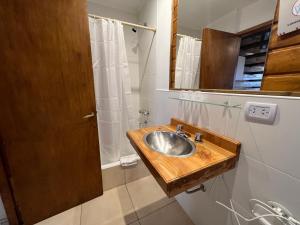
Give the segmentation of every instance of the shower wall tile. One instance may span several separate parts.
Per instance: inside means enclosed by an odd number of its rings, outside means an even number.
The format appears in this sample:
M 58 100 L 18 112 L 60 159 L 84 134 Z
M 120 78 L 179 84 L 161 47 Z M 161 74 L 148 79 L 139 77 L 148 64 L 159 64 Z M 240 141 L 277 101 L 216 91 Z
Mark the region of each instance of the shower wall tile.
M 129 61 L 129 69 L 131 76 L 131 82 L 132 92 L 136 92 L 139 93 L 140 83 L 139 76 L 140 78 L 139 73 L 139 62 L 137 61 Z
M 149 121 L 148 125 L 153 124 L 154 116 L 157 109 L 154 103 L 154 99 L 156 88 L 157 65 L 156 54 L 156 40 L 155 33 L 150 31 L 144 30 L 139 30 L 138 34 L 139 42 L 139 71 L 141 83 L 140 94 L 140 104 L 142 109 L 146 109 L 150 111 Z M 139 23 L 142 24 L 146 23 L 148 26 L 157 27 L 157 6 L 156 0 L 150 0 L 146 1 L 143 7 L 140 11 L 138 18 Z
M 201 120 L 202 124 L 199 125 L 215 131 L 222 135 L 225 134 L 226 122 L 228 111 L 223 107 L 212 105 L 207 104 L 202 104 L 202 106 L 204 110 L 201 110 Z M 226 98 L 222 97 L 224 96 L 204 94 L 202 100 L 205 102 L 211 103 L 224 104 L 227 100 L 228 102 L 228 98 Z
M 155 92 L 156 78 L 155 75 L 145 75 L 142 81 L 141 89 L 141 93 L 142 97 L 146 98 L 151 99 Z
M 202 100 L 208 102 L 222 103 L 228 101 L 230 105 L 241 104 L 241 109 L 228 109 L 224 111 L 223 107 L 207 105 L 204 110 L 202 109 L 198 111 L 200 119 L 199 125 L 237 139 L 242 142 L 241 154 L 237 168 L 225 174 L 224 179 L 219 177 L 213 186 L 214 179 L 206 183 L 207 191 L 206 193 L 199 192 L 192 195 L 182 194 L 176 197 L 187 213 L 193 220 L 195 224 L 207 225 L 214 224 L 221 224 L 221 221 L 227 221 L 227 225 L 236 224 L 234 218 L 224 209 L 217 205 L 215 201 L 221 201 L 229 205 L 229 199 L 233 198 L 237 209 L 245 215 L 251 216 L 252 205 L 248 202 L 252 198 L 257 198 L 263 201 L 273 200 L 281 203 L 297 216 L 300 212 L 300 199 L 294 196 L 300 196 L 300 181 L 299 177 L 300 173 L 298 161 L 300 154 L 299 148 L 300 144 L 299 133 L 300 122 L 298 118 L 300 111 L 300 99 L 285 99 L 266 97 L 237 96 L 202 93 Z M 247 101 L 252 101 L 272 103 L 278 104 L 278 113 L 274 125 L 267 125 L 256 123 L 246 122 L 244 114 L 244 106 Z M 160 106 L 172 106 L 173 111 L 178 105 L 172 100 L 167 98 L 173 94 L 159 93 L 161 101 Z M 166 110 L 161 110 L 160 113 L 165 114 L 160 116 L 166 119 L 174 114 Z M 197 112 L 190 110 L 191 114 Z M 218 217 L 214 217 L 217 213 Z
M 149 110 L 150 113 L 148 121 L 148 126 L 150 126 L 154 124 L 154 117 L 156 113 L 154 106 L 153 108 L 154 102 L 154 101 L 146 97 L 141 97 L 141 108 L 144 109 Z M 143 122 L 142 119 L 141 122 Z
M 243 98 L 232 98 L 231 96 L 227 98 L 228 100 L 228 104 L 231 105 L 241 105 L 240 108 L 228 108 L 227 111 L 226 116 L 226 120 L 225 135 L 236 139 L 240 123 L 240 118 L 243 117 L 244 113 L 243 109 L 244 105 L 244 101 Z
M 300 215 L 300 199 L 295 196 L 299 196 L 300 192 L 300 180 L 286 174 L 263 163 L 245 155 L 246 154 L 241 154 L 240 159 L 238 166 L 235 171 L 235 174 L 229 174 L 233 177 L 224 176 L 227 178 L 225 179 L 232 187 L 232 198 L 237 202 L 244 208 L 250 212 L 251 208 L 249 201 L 249 199 L 256 198 L 266 202 L 266 201 L 270 200 L 275 201 L 283 205 L 289 209 L 295 216 Z
M 176 117 L 178 105 L 176 100 L 173 100 L 169 99 L 169 92 L 163 91 L 156 91 L 156 92 L 153 98 L 155 103 L 155 109 L 153 117 L 154 119 L 154 123 L 158 125 L 161 124 L 166 124 L 170 123 L 170 118 L 175 117 Z
M 228 120 L 228 129 L 233 126 L 236 130 L 237 128 L 236 135 L 231 135 L 242 142 L 242 152 L 251 157 L 268 165 L 284 172 L 299 179 L 300 179 L 300 171 L 298 165 L 298 160 L 300 157 L 299 144 L 299 133 L 300 121 L 298 117 L 300 114 L 300 101 L 298 100 L 277 99 L 267 98 L 239 97 L 232 96 L 230 99 L 230 104 L 242 104 L 243 108 L 246 102 L 250 101 L 272 103 L 278 104 L 278 109 L 274 125 L 268 125 L 256 123 L 248 122 L 245 120 L 244 109 L 241 110 L 239 116 L 237 112 L 232 114 L 231 120 Z
M 227 211 L 224 210 L 215 203 L 216 200 L 221 201 L 226 201 L 230 197 L 231 193 L 226 189 L 224 185 L 222 185 L 220 180 L 213 179 L 204 183 L 205 187 L 207 188 L 207 192 L 198 192 L 191 194 L 182 193 L 176 197 L 177 200 L 196 225 L 223 225 L 230 215 Z
M 125 38 L 126 50 L 128 60 L 129 72 L 131 80 L 132 102 L 132 117 L 135 121 L 134 126 L 131 127 L 135 129 L 138 128 L 139 112 L 138 114 L 140 107 L 140 92 L 139 71 L 139 67 L 138 40 L 138 34 L 134 32 L 133 32 L 131 27 L 124 26 L 124 34 Z
M 218 132 L 220 134 L 225 134 L 227 115 L 230 112 L 223 107 L 217 106 L 212 104 L 224 104 L 228 99 L 221 96 L 213 95 L 199 94 L 199 92 L 194 92 L 190 91 L 184 93 L 184 98 L 189 98 L 207 103 L 208 104 L 197 103 L 199 102 L 178 101 L 178 112 L 176 116 L 177 117 L 189 123 Z

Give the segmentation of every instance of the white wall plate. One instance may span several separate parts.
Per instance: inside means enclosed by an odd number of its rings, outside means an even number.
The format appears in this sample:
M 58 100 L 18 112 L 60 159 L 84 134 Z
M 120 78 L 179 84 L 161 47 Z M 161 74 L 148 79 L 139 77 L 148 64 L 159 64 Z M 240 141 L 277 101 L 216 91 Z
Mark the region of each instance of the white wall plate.
M 247 102 L 245 106 L 245 116 L 247 121 L 252 122 L 268 124 L 273 124 L 275 120 L 276 116 L 277 108 L 277 104 L 269 103 L 251 102 Z

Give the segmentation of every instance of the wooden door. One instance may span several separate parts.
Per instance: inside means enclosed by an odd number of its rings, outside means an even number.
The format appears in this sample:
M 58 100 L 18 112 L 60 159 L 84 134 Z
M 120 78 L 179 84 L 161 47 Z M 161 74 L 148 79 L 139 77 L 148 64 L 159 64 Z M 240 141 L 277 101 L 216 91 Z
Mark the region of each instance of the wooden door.
M 81 0 L 57 0 L 47 1 L 25 0 L 2 0 L 0 4 L 0 42 L 1 50 L 0 59 L 1 63 L 0 70 L 1 77 L 0 86 L 0 132 L 2 161 L 5 165 L 7 175 L 18 215 L 19 223 L 32 224 L 56 214 L 94 198 L 102 194 L 101 172 L 97 128 L 97 121 L 95 116 L 85 116 L 95 112 L 95 106 L 89 34 L 86 7 L 86 2 Z
M 201 89 L 232 89 L 234 81 L 234 76 L 237 64 L 240 48 L 240 43 L 241 39 L 237 35 L 221 31 L 206 28 L 203 30 L 202 41 L 201 59 L 200 86 Z

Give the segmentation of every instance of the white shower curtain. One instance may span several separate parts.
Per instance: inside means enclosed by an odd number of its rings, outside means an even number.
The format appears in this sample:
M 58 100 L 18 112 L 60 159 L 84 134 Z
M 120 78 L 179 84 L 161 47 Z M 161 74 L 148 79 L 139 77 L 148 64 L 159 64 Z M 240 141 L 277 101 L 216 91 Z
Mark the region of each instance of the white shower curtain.
M 91 43 L 93 68 L 95 88 L 99 136 L 102 161 L 104 164 L 118 161 L 130 147 L 126 135 L 126 131 L 131 128 L 132 113 L 131 96 L 131 84 L 129 74 L 128 60 L 127 59 L 123 27 L 121 23 L 117 21 L 106 20 L 102 19 L 93 19 L 89 18 L 89 23 Z
M 180 39 L 178 52 L 177 55 L 176 61 L 175 80 L 175 88 L 199 88 L 200 70 L 199 64 L 200 59 L 201 45 L 201 41 L 196 41 L 196 39 L 191 37 L 185 36 Z

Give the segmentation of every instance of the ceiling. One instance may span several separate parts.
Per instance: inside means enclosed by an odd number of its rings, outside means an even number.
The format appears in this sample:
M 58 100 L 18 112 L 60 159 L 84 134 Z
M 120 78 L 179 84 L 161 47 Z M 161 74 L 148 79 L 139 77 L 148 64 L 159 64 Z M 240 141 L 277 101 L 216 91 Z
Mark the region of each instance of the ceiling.
M 146 1 L 147 0 L 88 0 L 89 2 L 101 4 L 101 5 L 115 9 L 132 14 L 138 14 L 140 10 Z
M 196 30 L 200 30 L 208 24 L 213 21 L 227 14 L 235 9 L 244 7 L 259 0 L 179 0 L 179 26 L 189 29 Z

